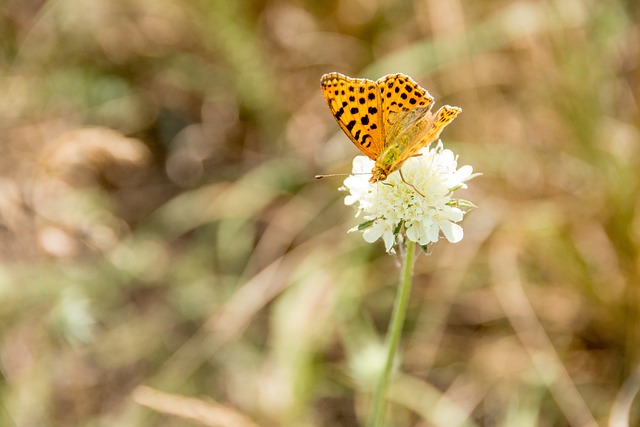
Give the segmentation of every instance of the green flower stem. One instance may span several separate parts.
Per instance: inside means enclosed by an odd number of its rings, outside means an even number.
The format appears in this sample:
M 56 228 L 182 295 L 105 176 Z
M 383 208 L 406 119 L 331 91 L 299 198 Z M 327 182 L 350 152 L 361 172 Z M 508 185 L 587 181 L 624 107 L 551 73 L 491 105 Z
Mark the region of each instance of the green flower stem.
M 383 426 L 386 404 L 386 394 L 396 353 L 402 333 L 410 291 L 412 280 L 414 260 L 415 244 L 407 239 L 402 269 L 401 282 L 397 292 L 392 315 L 389 326 L 386 339 L 387 351 L 386 361 L 375 391 L 371 415 L 369 420 L 368 427 L 379 427 Z

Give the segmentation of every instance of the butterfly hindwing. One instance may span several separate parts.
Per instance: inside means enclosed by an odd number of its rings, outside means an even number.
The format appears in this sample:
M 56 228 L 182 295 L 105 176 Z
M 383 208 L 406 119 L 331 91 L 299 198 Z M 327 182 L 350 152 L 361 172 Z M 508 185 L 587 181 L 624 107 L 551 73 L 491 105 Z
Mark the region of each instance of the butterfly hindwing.
M 384 148 L 384 135 L 382 127 L 382 109 L 380 99 L 380 93 L 377 84 L 371 80 L 353 78 L 337 73 L 330 73 L 322 76 L 321 81 L 322 91 L 332 113 L 343 130 L 349 137 L 359 150 L 372 159 L 376 160 Z
M 418 154 L 421 149 L 437 139 L 442 131 L 462 110 L 458 107 L 446 105 L 443 106 L 434 114 L 430 112 L 422 119 L 424 123 L 415 126 L 424 126 L 424 128 L 408 146 L 398 159 L 398 163 L 401 164 L 409 158 Z

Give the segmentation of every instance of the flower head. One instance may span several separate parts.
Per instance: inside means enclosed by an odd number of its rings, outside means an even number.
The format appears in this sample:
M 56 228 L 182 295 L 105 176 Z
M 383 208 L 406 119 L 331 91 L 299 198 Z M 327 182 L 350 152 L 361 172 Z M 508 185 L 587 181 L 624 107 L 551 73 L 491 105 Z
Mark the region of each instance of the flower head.
M 458 189 L 467 187 L 466 182 L 476 176 L 471 166 L 466 165 L 458 168 L 456 155 L 449 149 L 444 149 L 442 142 L 438 142 L 433 148 L 424 147 L 419 155 L 408 159 L 402 166 L 402 173 L 406 181 L 405 183 L 398 172 L 392 173 L 386 180 L 370 183 L 368 175 L 374 165 L 374 161 L 364 156 L 357 156 L 353 162 L 352 175 L 346 178 L 341 189 L 350 192 L 345 198 L 345 205 L 354 205 L 357 209 L 356 216 L 364 218 L 365 222 L 351 231 L 359 230 L 363 231 L 363 238 L 368 242 L 373 242 L 382 237 L 388 253 L 392 250 L 400 232 L 404 231 L 404 236 L 424 247 L 437 241 L 441 233 L 453 244 L 463 239 L 463 229 L 458 223 L 462 220 L 465 212 L 462 208 L 474 207 L 470 202 L 453 198 L 453 192 Z

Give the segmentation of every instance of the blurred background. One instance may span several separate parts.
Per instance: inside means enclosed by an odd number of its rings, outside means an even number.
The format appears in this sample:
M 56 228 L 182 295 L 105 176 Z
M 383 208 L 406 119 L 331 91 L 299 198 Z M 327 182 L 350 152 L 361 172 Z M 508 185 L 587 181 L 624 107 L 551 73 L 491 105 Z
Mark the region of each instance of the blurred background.
M 307 0 L 3 0 L 0 9 L 0 426 L 355 426 L 363 424 L 398 279 L 397 258 L 385 254 L 383 243 L 366 244 L 358 233 L 345 233 L 359 222 L 339 191 L 341 177 L 314 181 L 314 173 L 347 173 L 357 151 L 332 118 L 320 91 L 319 76 L 332 71 L 374 79 L 395 71 L 410 75 L 436 98 L 436 106 L 446 103 L 463 107 L 463 113 L 442 134 L 446 146 L 459 154 L 459 165 L 469 164 L 484 174 L 458 195 L 480 206 L 464 219 L 465 239 L 456 245 L 443 241 L 417 260 L 408 320 L 401 348 L 402 364 L 390 391 L 389 426 L 640 426 L 640 402 L 634 398 L 640 384 L 640 135 L 640 3 L 630 0 L 435 1 L 349 0 L 318 2 Z

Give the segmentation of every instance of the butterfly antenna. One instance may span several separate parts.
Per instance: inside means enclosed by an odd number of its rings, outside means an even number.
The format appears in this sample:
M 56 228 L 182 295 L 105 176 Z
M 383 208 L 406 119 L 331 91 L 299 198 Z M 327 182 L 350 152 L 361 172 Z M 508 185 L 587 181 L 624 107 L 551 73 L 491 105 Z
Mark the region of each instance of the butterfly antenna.
M 420 195 L 424 198 L 426 198 L 414 185 L 405 180 L 405 179 L 402 173 L 402 169 L 399 169 L 399 171 L 402 181 L 409 186 Z
M 331 177 L 343 176 L 347 176 L 350 174 L 346 173 L 340 173 L 336 174 L 323 174 L 315 175 L 315 179 L 321 179 Z
M 347 176 L 354 175 L 363 175 L 372 174 L 369 172 L 362 172 L 360 173 L 345 173 L 327 174 L 323 174 L 315 175 L 315 179 L 321 179 L 331 177 Z

